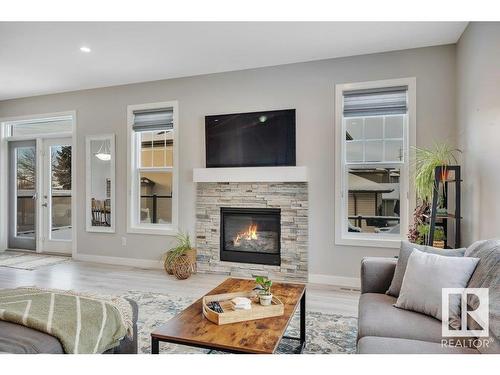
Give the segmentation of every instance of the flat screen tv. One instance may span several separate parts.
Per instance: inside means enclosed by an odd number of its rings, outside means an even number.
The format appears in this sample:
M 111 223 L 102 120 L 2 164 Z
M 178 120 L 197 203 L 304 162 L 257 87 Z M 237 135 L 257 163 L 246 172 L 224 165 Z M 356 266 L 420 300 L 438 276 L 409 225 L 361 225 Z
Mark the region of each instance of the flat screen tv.
M 206 168 L 222 167 L 296 166 L 295 115 L 295 109 L 233 114 L 205 116 L 206 157 Z

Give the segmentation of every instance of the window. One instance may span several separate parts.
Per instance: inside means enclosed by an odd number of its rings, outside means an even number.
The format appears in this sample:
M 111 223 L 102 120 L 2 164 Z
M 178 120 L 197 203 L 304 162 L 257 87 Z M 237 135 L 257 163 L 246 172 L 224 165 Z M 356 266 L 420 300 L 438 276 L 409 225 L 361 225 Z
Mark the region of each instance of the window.
M 336 243 L 347 245 L 376 246 L 398 246 L 400 241 L 406 234 L 410 210 L 409 203 L 409 147 L 414 141 L 414 96 L 415 84 L 414 79 L 399 79 L 397 80 L 337 85 L 336 90 L 336 148 L 337 152 L 336 177 Z
M 72 132 L 73 120 L 73 116 L 60 116 L 56 117 L 24 120 L 14 121 L 6 124 L 6 137 L 16 137 L 29 136 L 33 137 L 40 136 L 46 136 L 51 134 L 70 133 Z
M 176 231 L 177 219 L 177 149 L 176 141 L 177 111 L 177 106 L 176 102 L 129 106 L 129 141 L 130 147 L 129 158 L 130 166 L 129 189 L 130 193 L 128 227 L 129 232 L 136 233 L 164 234 Z

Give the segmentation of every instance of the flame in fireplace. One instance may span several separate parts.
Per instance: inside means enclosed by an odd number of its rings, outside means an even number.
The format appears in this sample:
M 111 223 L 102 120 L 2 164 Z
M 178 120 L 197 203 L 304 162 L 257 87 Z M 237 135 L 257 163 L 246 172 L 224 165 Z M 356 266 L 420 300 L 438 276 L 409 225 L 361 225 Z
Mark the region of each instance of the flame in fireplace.
M 246 231 L 240 232 L 239 232 L 234 240 L 234 244 L 235 246 L 239 246 L 242 239 L 251 240 L 256 240 L 258 239 L 257 232 L 257 225 L 255 224 L 251 224 L 247 229 Z

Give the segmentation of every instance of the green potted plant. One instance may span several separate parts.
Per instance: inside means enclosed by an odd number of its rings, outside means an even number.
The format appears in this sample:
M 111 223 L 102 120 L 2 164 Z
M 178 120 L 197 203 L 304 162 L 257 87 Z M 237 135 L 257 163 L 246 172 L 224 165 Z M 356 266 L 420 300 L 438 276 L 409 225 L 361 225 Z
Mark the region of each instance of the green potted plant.
M 175 275 L 179 279 L 186 279 L 195 271 L 196 261 L 196 249 L 192 247 L 189 234 L 180 232 L 176 236 L 176 245 L 166 252 L 163 257 L 164 263 L 164 267 L 167 273 Z
M 441 248 L 444 249 L 445 245 L 445 237 L 444 228 L 440 227 L 436 227 L 434 232 L 433 241 L 433 247 Z
M 440 166 L 444 167 L 441 177 L 441 181 L 447 180 L 448 176 L 447 166 L 457 162 L 457 158 L 456 155 L 462 151 L 445 143 L 436 143 L 432 149 L 415 148 L 416 152 L 415 163 L 415 186 L 417 198 L 418 198 L 423 202 L 431 202 L 434 189 L 435 168 Z
M 260 304 L 264 306 L 268 306 L 271 305 L 273 295 L 272 297 L 271 290 L 272 282 L 268 277 L 264 276 L 257 276 L 255 280 L 255 281 L 258 285 L 260 287 L 260 291 L 258 293 Z
M 433 242 L 433 247 L 444 248 L 445 242 L 445 235 L 444 228 L 440 226 L 436 226 L 434 231 Z M 418 236 L 414 243 L 421 244 L 426 244 L 426 241 L 430 233 L 430 224 L 420 224 L 418 227 Z

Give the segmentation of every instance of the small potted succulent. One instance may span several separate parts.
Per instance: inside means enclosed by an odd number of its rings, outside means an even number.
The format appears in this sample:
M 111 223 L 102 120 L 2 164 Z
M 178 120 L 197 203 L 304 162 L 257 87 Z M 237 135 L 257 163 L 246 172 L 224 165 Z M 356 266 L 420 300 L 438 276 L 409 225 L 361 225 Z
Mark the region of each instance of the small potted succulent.
M 440 195 L 438 202 L 438 206 L 436 211 L 436 215 L 439 217 L 445 217 L 448 215 L 448 211 L 446 207 L 445 206 L 445 197 L 442 195 Z
M 272 281 L 267 277 L 265 276 L 257 276 L 255 280 L 258 285 L 259 290 L 258 295 L 260 303 L 263 306 L 267 306 L 271 305 L 273 296 L 271 292 Z

